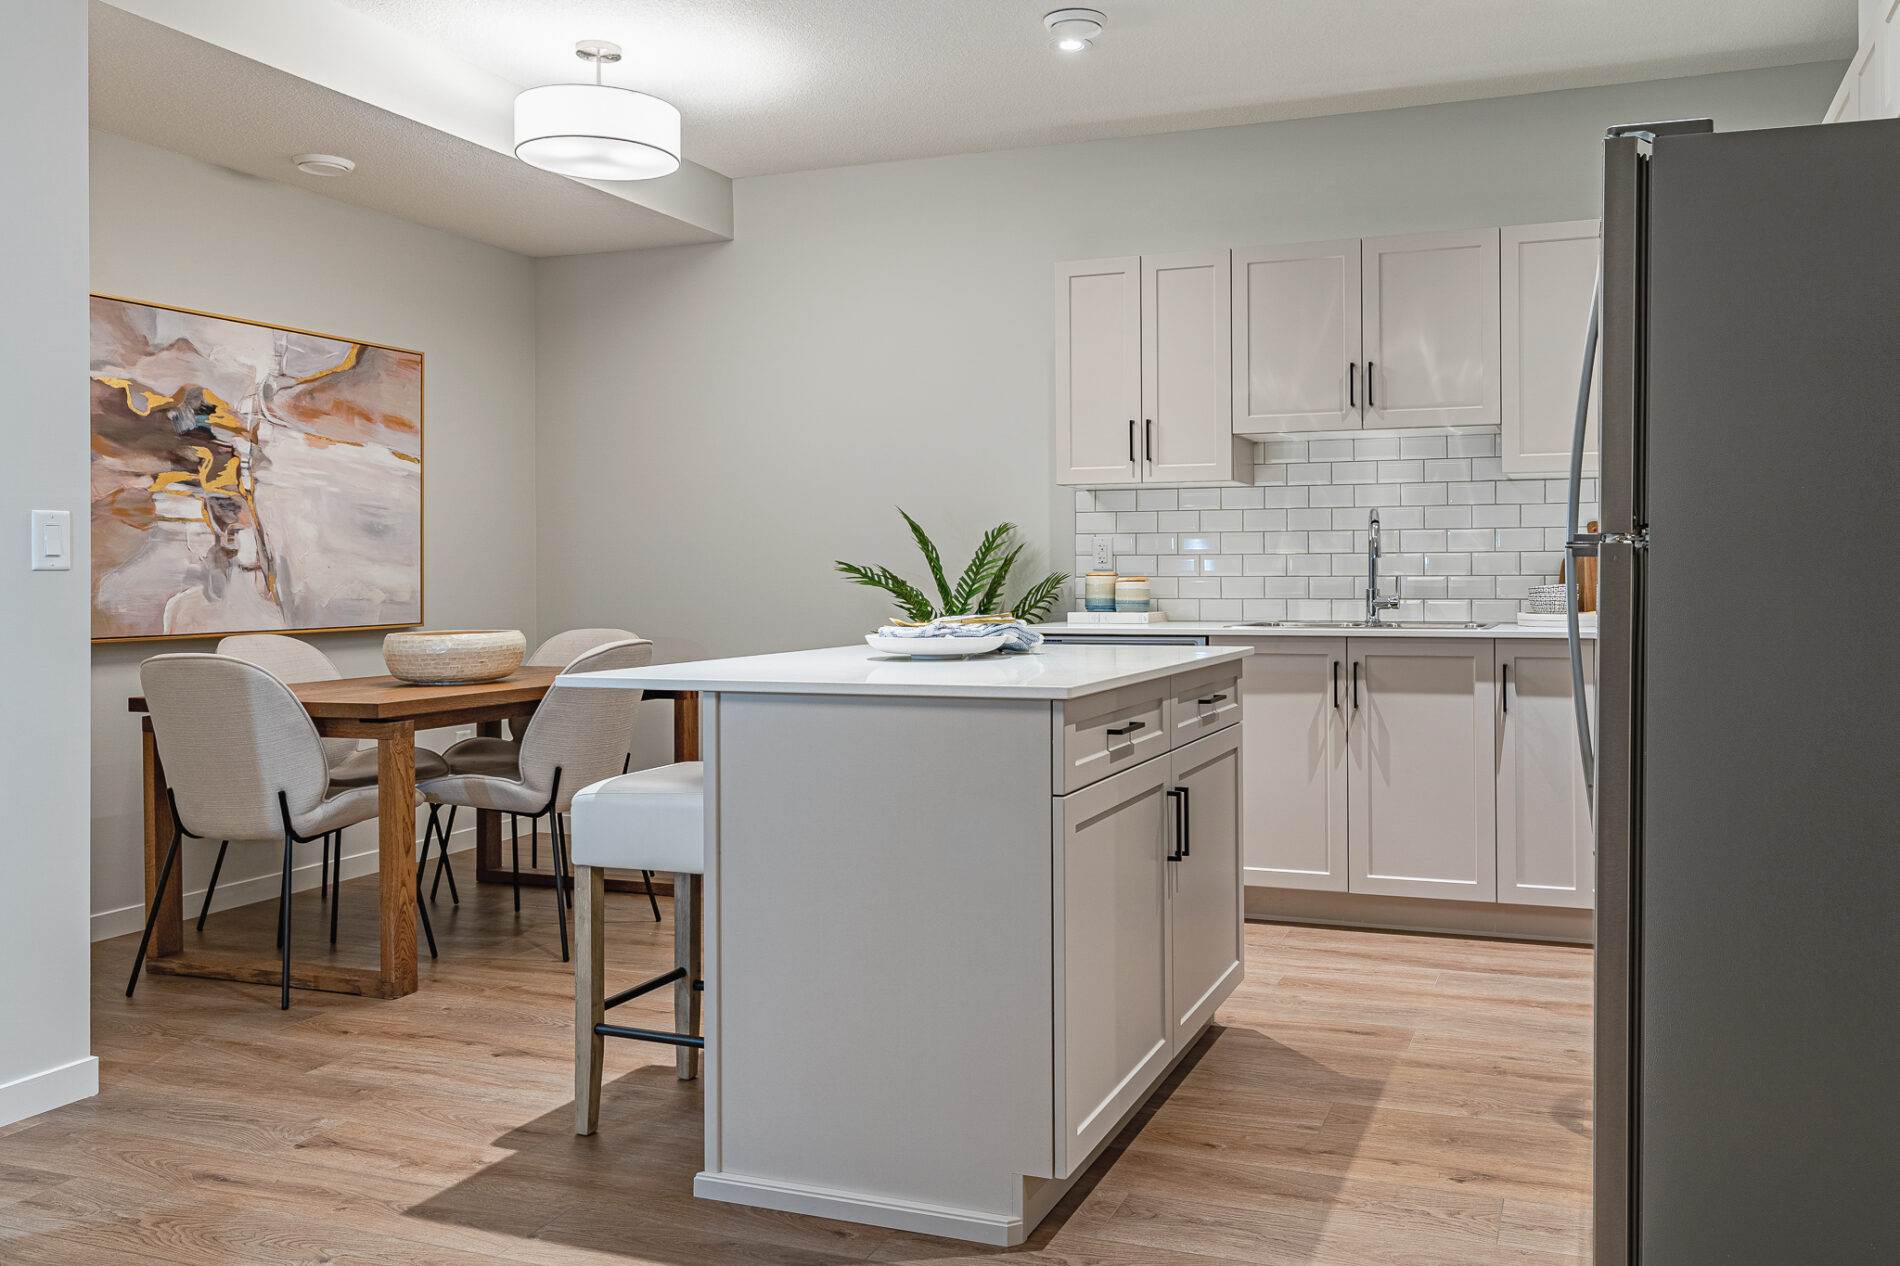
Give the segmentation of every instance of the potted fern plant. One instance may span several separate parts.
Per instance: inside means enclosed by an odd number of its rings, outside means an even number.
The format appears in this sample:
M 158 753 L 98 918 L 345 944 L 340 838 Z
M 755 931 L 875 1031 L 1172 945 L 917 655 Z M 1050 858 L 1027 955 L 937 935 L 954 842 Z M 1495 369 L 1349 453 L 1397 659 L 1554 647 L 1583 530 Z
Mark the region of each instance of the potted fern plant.
M 899 507 L 929 570 L 936 593 L 934 597 L 888 568 L 835 561 L 835 566 L 850 582 L 887 591 L 908 620 L 923 623 L 943 617 L 1010 614 L 1027 623 L 1038 623 L 1055 603 L 1062 585 L 1071 577 L 1066 573 L 1054 572 L 1035 582 L 1008 603 L 1003 602 L 1010 574 L 1026 545 L 1011 542 L 1017 525 L 1005 522 L 985 533 L 971 558 L 953 585 L 946 572 L 940 552 L 922 526 Z

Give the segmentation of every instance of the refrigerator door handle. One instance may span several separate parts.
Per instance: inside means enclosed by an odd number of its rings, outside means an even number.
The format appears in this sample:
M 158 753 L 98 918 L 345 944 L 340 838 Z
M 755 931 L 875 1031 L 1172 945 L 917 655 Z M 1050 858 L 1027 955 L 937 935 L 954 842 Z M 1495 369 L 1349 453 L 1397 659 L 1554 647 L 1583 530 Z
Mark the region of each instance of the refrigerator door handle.
M 1583 674 L 1578 575 L 1578 559 L 1596 554 L 1599 536 L 1579 534 L 1581 480 L 1585 441 L 1600 328 L 1603 280 L 1600 264 L 1586 337 L 1572 444 L 1568 491 L 1565 576 L 1567 615 L 1567 635 L 1573 692 L 1573 702 L 1586 795 L 1594 820 L 1596 764 Z

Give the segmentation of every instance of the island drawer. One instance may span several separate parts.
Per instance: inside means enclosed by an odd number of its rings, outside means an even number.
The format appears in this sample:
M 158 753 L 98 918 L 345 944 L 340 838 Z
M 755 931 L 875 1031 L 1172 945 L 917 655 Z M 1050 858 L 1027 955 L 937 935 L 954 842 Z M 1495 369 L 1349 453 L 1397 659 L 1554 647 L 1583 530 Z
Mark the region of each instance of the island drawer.
M 1058 704 L 1054 710 L 1055 728 L 1053 787 L 1055 794 L 1068 794 L 1170 750 L 1168 694 L 1174 683 L 1164 681 L 1140 683 Z
M 1241 719 L 1240 672 L 1237 664 L 1228 663 L 1215 665 L 1184 674 L 1170 680 L 1169 721 L 1172 747 L 1177 747 L 1237 723 Z

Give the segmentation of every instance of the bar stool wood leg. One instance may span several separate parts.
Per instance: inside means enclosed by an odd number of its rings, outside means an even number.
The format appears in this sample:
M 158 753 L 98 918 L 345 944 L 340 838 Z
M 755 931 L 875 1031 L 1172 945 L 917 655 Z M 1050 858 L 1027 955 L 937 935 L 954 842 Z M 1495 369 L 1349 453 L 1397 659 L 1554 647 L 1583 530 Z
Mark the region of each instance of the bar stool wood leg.
M 575 1130 L 577 1135 L 591 1135 L 597 1128 L 601 1093 L 604 1038 L 595 1028 L 604 1021 L 604 916 L 605 870 L 599 867 L 575 866 L 574 875 L 578 898 L 575 904 Z
M 675 873 L 675 965 L 686 972 L 675 984 L 675 1029 L 682 1034 L 701 1036 L 702 882 L 699 874 Z M 693 1080 L 698 1074 L 700 1051 L 689 1046 L 676 1049 L 676 1069 L 678 1080 Z

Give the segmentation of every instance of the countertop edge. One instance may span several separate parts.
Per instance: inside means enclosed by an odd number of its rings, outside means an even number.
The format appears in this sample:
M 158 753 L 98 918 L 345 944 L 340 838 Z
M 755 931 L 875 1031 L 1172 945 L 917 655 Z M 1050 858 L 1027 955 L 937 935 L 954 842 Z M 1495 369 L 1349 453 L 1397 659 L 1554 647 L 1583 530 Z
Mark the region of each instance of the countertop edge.
M 1119 637 L 1164 636 L 1168 635 L 1238 639 L 1264 639 L 1286 637 L 1462 638 L 1484 640 L 1567 640 L 1567 630 L 1562 627 L 1548 628 L 1517 625 L 1497 625 L 1487 628 L 1468 628 L 1451 627 L 1423 629 L 1375 628 L 1262 628 L 1236 624 L 1182 621 L 1143 625 L 1095 625 L 1062 623 L 1040 626 L 1038 630 L 1058 641 L 1066 637 L 1107 635 Z M 1582 630 L 1582 641 L 1595 641 L 1598 636 L 1596 628 Z

